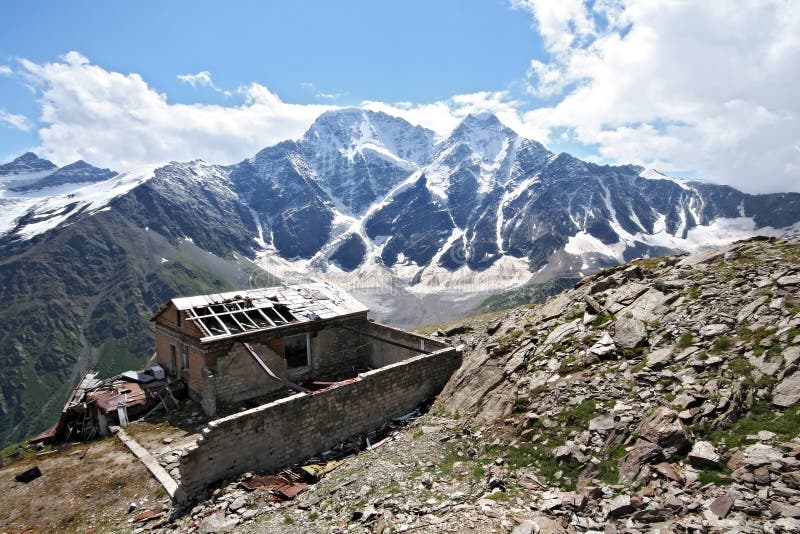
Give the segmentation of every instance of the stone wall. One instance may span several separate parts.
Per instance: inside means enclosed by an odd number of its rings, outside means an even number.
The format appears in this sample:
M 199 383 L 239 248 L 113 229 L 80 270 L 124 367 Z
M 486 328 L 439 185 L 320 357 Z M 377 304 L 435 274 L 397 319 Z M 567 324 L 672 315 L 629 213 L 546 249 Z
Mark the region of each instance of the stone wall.
M 202 437 L 182 455 L 179 470 L 184 491 L 189 497 L 202 491 L 211 483 L 251 470 L 274 472 L 293 464 L 301 462 L 342 442 L 376 429 L 389 420 L 409 412 L 438 393 L 461 363 L 461 353 L 452 348 L 444 348 L 434 353 L 421 355 L 372 371 L 360 374 L 359 379 L 316 394 L 298 394 L 237 414 L 213 421 L 203 430 Z

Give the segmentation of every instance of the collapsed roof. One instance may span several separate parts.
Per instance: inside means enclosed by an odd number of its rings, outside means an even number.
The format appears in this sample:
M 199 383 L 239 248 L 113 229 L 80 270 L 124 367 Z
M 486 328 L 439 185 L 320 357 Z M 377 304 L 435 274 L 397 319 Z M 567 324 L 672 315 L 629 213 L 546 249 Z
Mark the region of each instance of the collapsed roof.
M 298 285 L 270 287 L 172 299 L 169 304 L 154 315 L 153 321 L 171 305 L 185 313 L 185 319 L 194 322 L 202 333 L 201 342 L 215 341 L 245 334 L 280 328 L 289 325 L 348 316 L 368 312 L 367 308 L 343 290 L 330 283 L 322 282 Z

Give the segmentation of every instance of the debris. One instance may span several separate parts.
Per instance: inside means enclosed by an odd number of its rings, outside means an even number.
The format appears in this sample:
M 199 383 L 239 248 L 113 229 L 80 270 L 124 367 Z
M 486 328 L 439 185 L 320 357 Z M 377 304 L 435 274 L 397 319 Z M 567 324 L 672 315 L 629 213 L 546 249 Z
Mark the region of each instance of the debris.
M 133 518 L 133 523 L 143 523 L 147 521 L 151 521 L 155 519 L 164 515 L 164 508 L 154 508 L 151 510 L 147 510 Z
M 15 476 L 15 480 L 26 484 L 40 477 L 42 474 L 38 466 L 33 467 L 16 475 Z
M 300 470 L 313 481 L 316 481 L 321 479 L 328 473 L 340 466 L 344 462 L 340 461 L 331 461 L 324 464 L 310 464 L 300 467 Z

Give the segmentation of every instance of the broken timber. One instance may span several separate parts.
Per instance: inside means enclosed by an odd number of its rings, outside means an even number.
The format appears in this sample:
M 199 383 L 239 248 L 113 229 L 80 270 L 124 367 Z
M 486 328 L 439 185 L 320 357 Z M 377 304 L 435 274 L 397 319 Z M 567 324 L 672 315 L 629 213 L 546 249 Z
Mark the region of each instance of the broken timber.
M 262 369 L 272 378 L 282 383 L 289 388 L 302 393 L 312 393 L 312 391 L 308 389 L 282 378 L 275 374 L 259 356 L 249 344 L 244 341 L 242 344 L 248 352 Z
M 412 351 L 423 354 L 430 354 L 433 352 L 419 347 L 415 347 L 380 336 L 354 328 L 344 325 L 340 325 L 339 327 L 366 337 L 374 339 L 382 342 L 388 344 Z
M 177 502 L 183 502 L 185 499 L 185 495 L 182 489 L 163 467 L 158 462 L 153 456 L 122 428 L 115 428 L 117 436 L 126 446 L 142 463 L 167 492 L 171 499 Z

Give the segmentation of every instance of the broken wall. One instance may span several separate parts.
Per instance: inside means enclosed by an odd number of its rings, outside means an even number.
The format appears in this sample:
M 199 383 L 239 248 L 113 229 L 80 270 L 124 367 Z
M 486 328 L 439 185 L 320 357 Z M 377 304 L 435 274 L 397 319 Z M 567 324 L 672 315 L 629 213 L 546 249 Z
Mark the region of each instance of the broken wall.
M 242 344 L 236 344 L 229 354 L 217 359 L 216 365 L 208 370 L 214 378 L 214 387 L 217 402 L 223 404 L 232 404 L 267 394 L 285 388 L 281 382 L 269 377 L 252 357 Z M 264 344 L 251 344 L 254 350 L 276 375 L 286 378 L 287 374 L 286 362 L 283 357 Z
M 382 343 L 366 336 L 359 336 L 362 346 L 366 345 L 367 349 L 364 355 L 363 366 L 375 369 L 399 362 L 419 354 L 419 350 L 412 350 L 388 343 Z M 377 323 L 368 322 L 360 327 L 364 332 L 388 340 L 417 349 L 432 352 L 448 346 L 441 342 Z
M 461 353 L 452 348 L 446 348 L 434 353 L 421 355 L 372 371 L 360 374 L 358 380 L 344 383 L 334 388 L 313 394 L 300 393 L 241 413 L 213 421 L 204 429 L 201 438 L 182 455 L 179 470 L 184 491 L 190 496 L 202 491 L 211 483 L 252 470 L 274 472 L 328 450 L 340 443 L 376 429 L 386 422 L 411 411 L 420 404 L 438 394 L 461 362 Z

